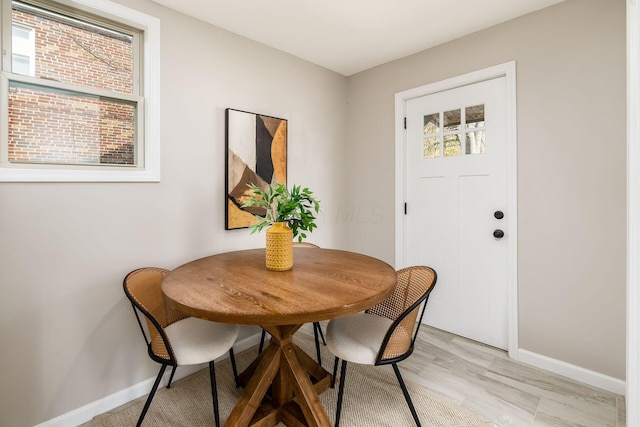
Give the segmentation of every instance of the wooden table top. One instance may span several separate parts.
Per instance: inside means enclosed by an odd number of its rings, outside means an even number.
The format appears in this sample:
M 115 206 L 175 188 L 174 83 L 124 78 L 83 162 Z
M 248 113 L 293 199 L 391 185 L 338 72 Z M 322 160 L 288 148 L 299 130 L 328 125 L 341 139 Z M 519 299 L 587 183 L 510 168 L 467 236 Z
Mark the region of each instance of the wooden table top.
M 294 248 L 294 266 L 290 271 L 276 272 L 265 269 L 265 249 L 245 250 L 218 254 L 190 262 L 177 268 L 167 275 L 162 284 L 162 289 L 169 303 L 192 316 L 225 323 L 260 325 L 291 325 L 324 320 L 345 316 L 364 310 L 384 300 L 392 293 L 396 283 L 396 272 L 389 264 L 365 255 L 345 251 L 309 248 Z

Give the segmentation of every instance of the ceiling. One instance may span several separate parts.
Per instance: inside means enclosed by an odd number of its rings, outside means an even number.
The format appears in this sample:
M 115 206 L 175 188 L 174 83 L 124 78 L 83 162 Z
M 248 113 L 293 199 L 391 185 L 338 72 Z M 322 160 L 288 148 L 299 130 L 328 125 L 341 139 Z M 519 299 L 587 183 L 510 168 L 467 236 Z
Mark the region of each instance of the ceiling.
M 283 51 L 346 76 L 383 64 L 552 5 L 565 0 L 316 0 L 151 0 L 157 3 L 256 41 Z

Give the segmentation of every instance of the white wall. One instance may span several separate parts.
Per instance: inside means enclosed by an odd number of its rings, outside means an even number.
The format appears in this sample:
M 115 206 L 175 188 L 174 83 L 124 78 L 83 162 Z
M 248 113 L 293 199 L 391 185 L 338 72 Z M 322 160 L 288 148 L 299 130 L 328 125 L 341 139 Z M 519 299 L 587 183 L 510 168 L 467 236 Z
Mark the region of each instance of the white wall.
M 350 206 L 370 211 L 375 207 L 381 214 L 350 225 L 350 249 L 364 252 L 390 262 L 394 261 L 394 93 L 514 60 L 517 67 L 518 189 L 519 344 L 523 349 L 618 379 L 625 379 L 625 260 L 626 215 L 625 23 L 625 0 L 570 0 L 560 4 L 403 59 L 358 74 L 349 78 L 348 139 L 349 185 L 358 189 L 349 200 Z
M 159 365 L 149 360 L 131 308 L 124 296 L 121 283 L 126 273 L 134 268 L 151 265 L 173 268 L 188 260 L 225 250 L 264 246 L 264 234 L 251 236 L 247 230 L 224 231 L 224 181 L 225 147 L 224 110 L 228 107 L 289 119 L 288 155 L 289 181 L 311 187 L 322 201 L 324 212 L 310 240 L 327 247 L 341 247 L 342 228 L 335 220 L 345 169 L 345 159 L 339 155 L 346 140 L 346 78 L 273 49 L 249 41 L 146 1 L 121 1 L 125 5 L 161 18 L 161 60 L 162 140 L 162 181 L 158 183 L 59 183 L 0 183 L 0 323 L 2 380 L 0 384 L 0 426 L 33 426 L 154 376 Z

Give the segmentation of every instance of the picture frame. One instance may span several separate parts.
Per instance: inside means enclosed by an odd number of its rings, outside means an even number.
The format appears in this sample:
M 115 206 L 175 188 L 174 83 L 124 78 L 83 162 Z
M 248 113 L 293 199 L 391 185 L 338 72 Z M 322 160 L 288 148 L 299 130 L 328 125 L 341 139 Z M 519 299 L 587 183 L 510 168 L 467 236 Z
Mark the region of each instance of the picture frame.
M 285 119 L 228 108 L 225 111 L 225 146 L 226 150 L 225 177 L 225 191 L 226 195 L 225 210 L 225 230 L 246 228 L 258 222 L 255 215 L 265 216 L 265 208 L 255 207 L 242 208 L 242 204 L 248 201 L 253 192 L 247 184 L 253 184 L 265 190 L 274 182 L 287 184 L 287 149 L 288 121 Z

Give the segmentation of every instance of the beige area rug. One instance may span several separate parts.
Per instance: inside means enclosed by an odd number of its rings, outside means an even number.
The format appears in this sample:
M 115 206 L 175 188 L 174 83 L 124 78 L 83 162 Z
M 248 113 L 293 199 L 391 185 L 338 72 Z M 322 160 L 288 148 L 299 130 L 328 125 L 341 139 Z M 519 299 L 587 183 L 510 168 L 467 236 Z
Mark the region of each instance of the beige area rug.
M 347 378 L 341 418 L 341 427 L 390 427 L 415 426 L 414 422 L 394 374 L 380 367 L 349 364 L 347 368 Z M 190 376 L 175 382 L 170 389 L 161 389 L 156 393 L 142 426 L 174 427 L 214 426 L 213 411 L 208 370 L 204 369 Z M 405 380 L 422 425 L 449 427 L 488 427 L 494 425 L 482 417 L 422 387 Z M 226 359 L 216 365 L 216 371 L 221 423 L 226 419 L 243 389 L 235 389 L 230 361 Z M 94 418 L 93 427 L 119 427 L 135 425 L 146 400 L 146 396 Z M 320 396 L 332 422 L 334 420 L 338 387 L 329 389 Z M 299 331 L 294 337 L 295 343 L 315 358 L 314 339 Z M 238 370 L 242 371 L 257 356 L 257 347 L 236 355 Z M 334 358 L 323 345 L 323 366 L 331 372 Z

